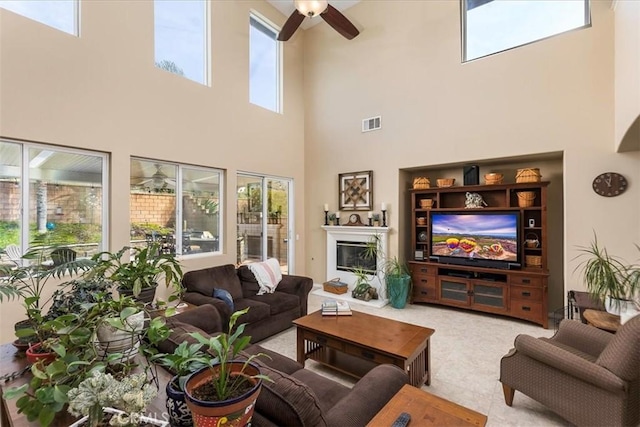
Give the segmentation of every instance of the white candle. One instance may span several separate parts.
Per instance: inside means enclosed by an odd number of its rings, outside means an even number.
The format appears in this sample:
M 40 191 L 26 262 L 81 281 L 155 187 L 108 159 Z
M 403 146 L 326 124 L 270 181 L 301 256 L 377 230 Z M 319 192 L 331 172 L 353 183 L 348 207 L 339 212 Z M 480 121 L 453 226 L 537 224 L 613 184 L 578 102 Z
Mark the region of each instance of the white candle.
M 368 212 L 368 218 L 372 218 L 372 212 Z
M 340 218 L 340 212 L 336 212 L 335 216 L 337 217 L 335 218 Z
M 329 210 L 329 207 L 327 203 L 325 203 L 324 206 L 324 210 L 325 212 Z
M 381 204 L 381 209 L 382 211 L 386 211 L 386 204 L 387 203 L 383 202 Z

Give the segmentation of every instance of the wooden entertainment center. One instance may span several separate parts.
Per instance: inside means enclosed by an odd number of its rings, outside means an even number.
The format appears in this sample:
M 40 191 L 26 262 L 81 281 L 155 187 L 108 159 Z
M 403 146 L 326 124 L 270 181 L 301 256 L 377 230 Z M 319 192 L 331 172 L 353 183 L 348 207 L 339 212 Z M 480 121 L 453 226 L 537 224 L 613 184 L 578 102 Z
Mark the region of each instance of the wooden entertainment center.
M 548 288 L 547 247 L 547 182 L 442 187 L 410 190 L 412 225 L 411 242 L 414 249 L 414 261 L 409 262 L 413 284 L 412 303 L 434 303 L 505 315 L 534 322 L 548 329 L 547 298 Z M 432 246 L 430 241 L 431 217 L 432 212 L 519 212 L 519 241 L 521 256 L 521 263 L 504 264 L 505 269 L 444 263 L 433 259 Z M 480 194 L 488 206 L 481 208 L 465 208 L 466 192 Z M 528 197 L 529 202 L 523 202 L 524 195 Z M 433 202 L 420 202 L 429 199 Z

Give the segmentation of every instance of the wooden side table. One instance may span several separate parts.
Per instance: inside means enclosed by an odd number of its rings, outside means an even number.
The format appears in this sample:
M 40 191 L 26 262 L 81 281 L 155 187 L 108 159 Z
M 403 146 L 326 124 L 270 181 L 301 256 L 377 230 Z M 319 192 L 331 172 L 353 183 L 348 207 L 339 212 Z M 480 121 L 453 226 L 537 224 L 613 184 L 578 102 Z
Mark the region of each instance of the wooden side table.
M 409 426 L 454 426 L 458 427 L 471 426 L 485 426 L 488 419 L 485 415 L 409 385 L 405 385 L 380 411 L 367 425 L 367 427 L 390 426 L 401 413 L 405 412 L 411 415 Z
M 600 329 L 610 332 L 615 333 L 620 326 L 620 316 L 613 315 L 605 311 L 586 309 L 583 314 L 584 319 L 586 320 L 588 324 Z

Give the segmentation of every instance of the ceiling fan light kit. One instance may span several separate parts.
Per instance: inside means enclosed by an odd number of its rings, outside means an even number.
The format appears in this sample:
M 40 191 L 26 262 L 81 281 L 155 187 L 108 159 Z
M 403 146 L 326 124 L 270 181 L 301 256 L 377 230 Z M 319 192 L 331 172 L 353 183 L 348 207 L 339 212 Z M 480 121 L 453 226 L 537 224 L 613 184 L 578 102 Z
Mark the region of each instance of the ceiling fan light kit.
M 305 16 L 312 17 L 318 15 L 326 10 L 328 5 L 328 1 L 324 0 L 294 0 L 295 7 L 299 12 Z
M 295 0 L 294 3 L 296 8 L 286 21 L 277 37 L 278 41 L 288 41 L 301 24 L 305 17 L 310 17 L 319 16 L 335 30 L 347 39 L 351 40 L 359 34 L 359 30 L 338 10 L 332 6 L 325 0 Z

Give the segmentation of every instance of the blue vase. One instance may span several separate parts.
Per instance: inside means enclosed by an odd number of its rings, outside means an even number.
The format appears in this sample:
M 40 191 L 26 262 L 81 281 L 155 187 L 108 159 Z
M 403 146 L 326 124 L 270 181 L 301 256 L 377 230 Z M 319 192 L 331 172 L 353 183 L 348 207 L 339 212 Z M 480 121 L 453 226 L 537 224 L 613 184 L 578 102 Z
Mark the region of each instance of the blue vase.
M 393 276 L 389 275 L 386 278 L 388 296 L 392 307 L 400 309 L 404 308 L 407 302 L 410 285 L 411 277 L 408 275 Z
M 167 384 L 166 389 L 167 398 L 166 403 L 167 410 L 170 418 L 170 425 L 173 427 L 193 427 L 193 421 L 191 412 L 186 403 L 185 397 L 185 393 L 178 388 L 178 377 L 174 376 Z

